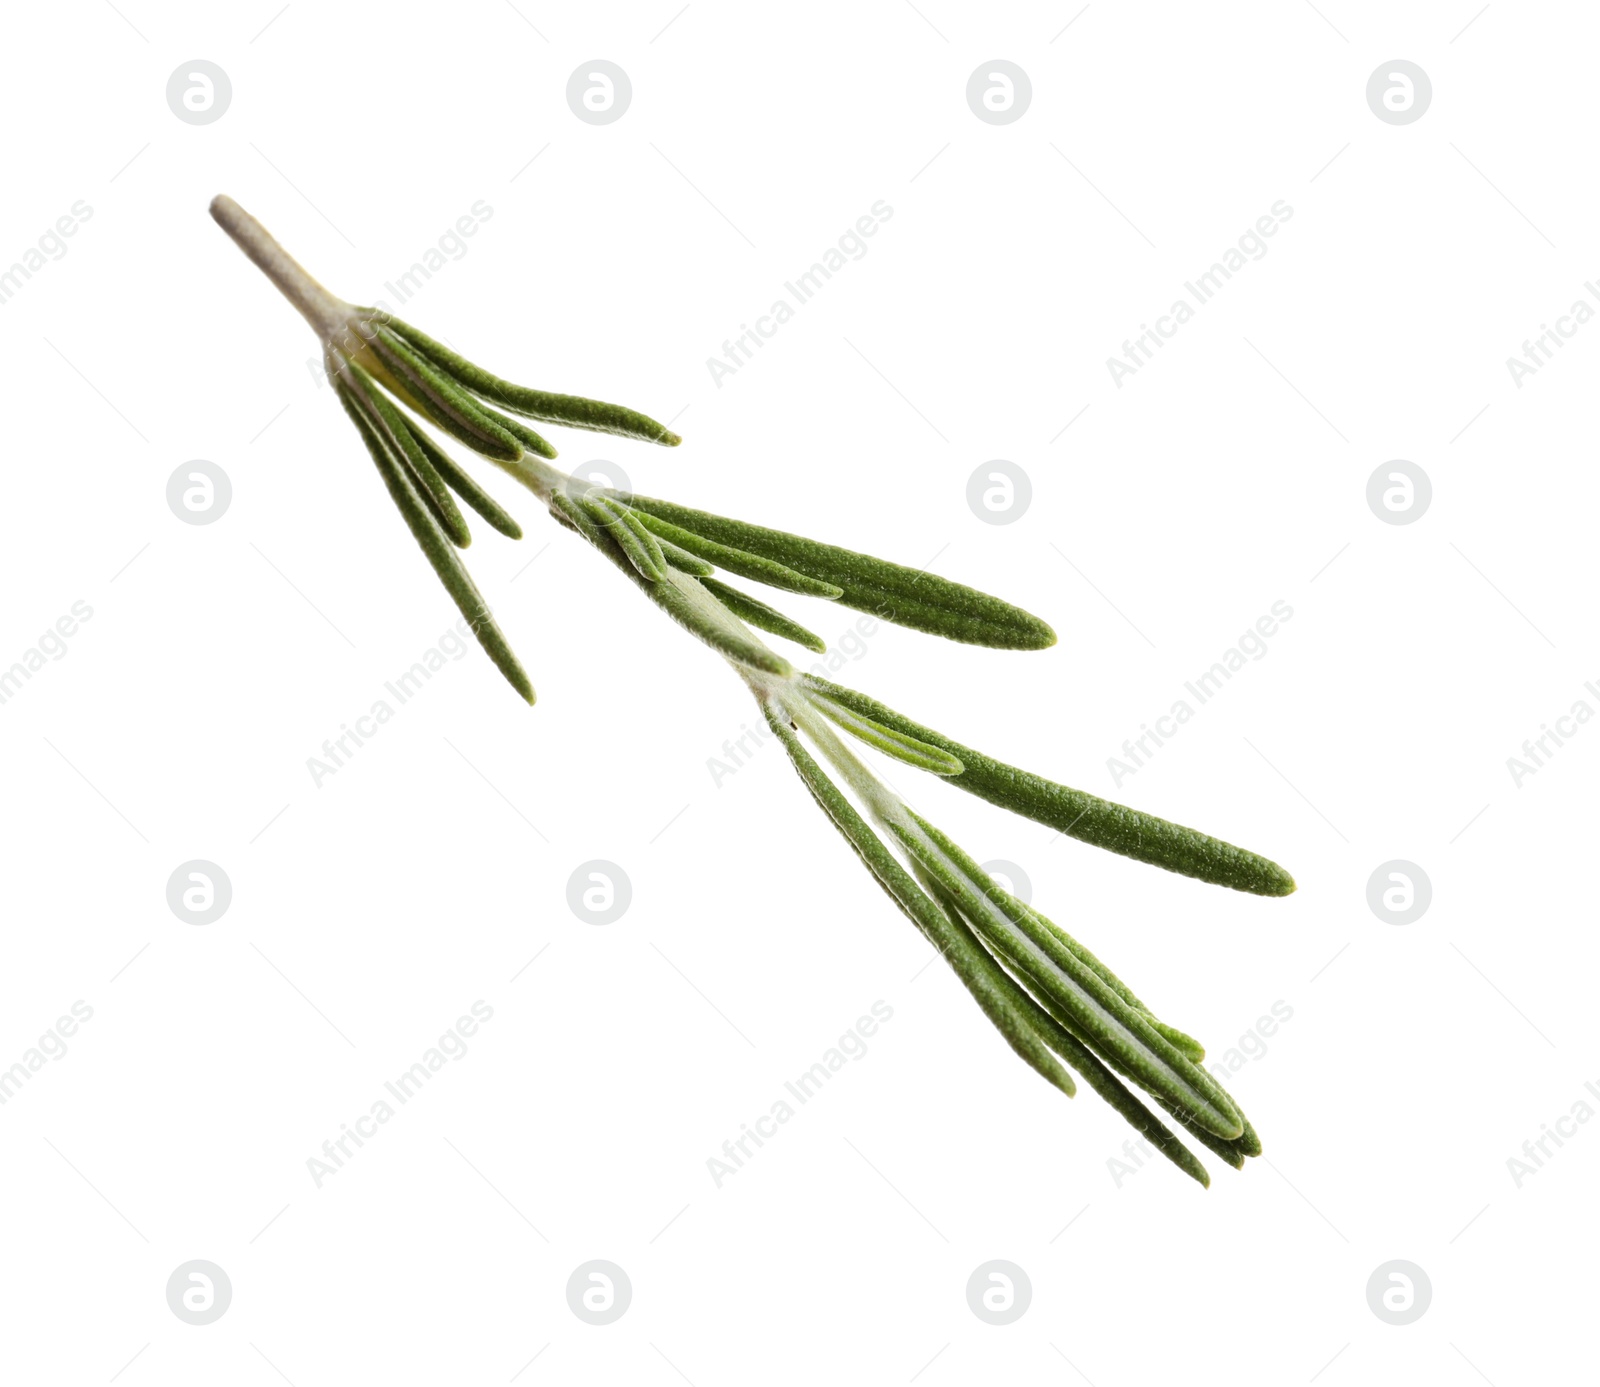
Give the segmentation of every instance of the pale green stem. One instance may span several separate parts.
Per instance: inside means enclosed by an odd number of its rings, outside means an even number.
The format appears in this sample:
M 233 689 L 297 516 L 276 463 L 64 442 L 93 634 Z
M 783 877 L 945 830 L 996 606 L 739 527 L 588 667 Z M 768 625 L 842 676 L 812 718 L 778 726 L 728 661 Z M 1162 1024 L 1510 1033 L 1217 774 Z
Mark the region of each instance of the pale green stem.
M 217 223 L 302 315 L 325 344 L 336 344 L 349 336 L 358 310 L 326 289 L 305 270 L 258 221 L 227 195 L 217 195 L 210 205 L 210 214 Z

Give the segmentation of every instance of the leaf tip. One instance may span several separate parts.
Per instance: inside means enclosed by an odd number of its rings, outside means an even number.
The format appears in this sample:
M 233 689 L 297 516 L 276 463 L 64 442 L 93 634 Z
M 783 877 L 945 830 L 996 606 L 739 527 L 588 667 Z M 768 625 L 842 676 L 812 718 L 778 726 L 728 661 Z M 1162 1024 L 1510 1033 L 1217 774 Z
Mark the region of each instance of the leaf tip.
M 1256 880 L 1248 889 L 1255 894 L 1272 897 L 1286 897 L 1295 893 L 1298 888 L 1296 881 L 1290 873 L 1276 863 L 1266 859 L 1261 859 L 1262 869 Z
M 1025 637 L 1026 643 L 1018 647 L 1023 649 L 1038 650 L 1051 648 L 1058 643 L 1058 636 L 1051 626 L 1035 617 Z

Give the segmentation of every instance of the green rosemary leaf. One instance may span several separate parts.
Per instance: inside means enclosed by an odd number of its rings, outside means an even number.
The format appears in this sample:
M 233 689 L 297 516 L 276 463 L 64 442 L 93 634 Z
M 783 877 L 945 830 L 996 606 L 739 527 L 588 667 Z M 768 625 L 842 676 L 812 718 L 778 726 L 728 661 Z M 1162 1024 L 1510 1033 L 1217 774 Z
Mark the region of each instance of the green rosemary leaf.
M 653 599 L 672 617 L 703 641 L 731 659 L 775 675 L 784 676 L 792 674 L 793 668 L 788 661 L 765 646 L 732 618 L 717 600 L 700 588 L 696 579 L 668 571 L 667 581 L 645 587 Z
M 558 456 L 557 449 L 540 435 L 517 420 L 488 407 L 481 407 L 483 414 L 514 437 L 522 446 L 525 451 L 550 459 Z
M 1091 1088 L 1161 1154 L 1204 1187 L 1209 1188 L 1211 1179 L 1205 1167 L 1172 1131 L 1166 1127 L 1093 1051 L 1068 1029 L 1051 1009 L 1046 998 L 1036 998 L 1049 1023 L 1048 1038 L 1052 1049 L 1072 1066 Z M 1217 1153 L 1232 1164 L 1242 1165 L 1242 1157 L 1217 1138 L 1209 1139 L 1222 1149 Z M 1202 1140 L 1209 1136 L 1203 1130 L 1193 1133 Z
M 482 646 L 503 675 L 530 705 L 535 701 L 534 688 L 452 546 L 418 493 L 404 467 L 390 452 L 377 432 L 372 428 L 355 393 L 355 387 L 337 375 L 330 373 L 342 403 L 361 435 L 387 489 L 421 549 Z
M 1258 895 L 1283 896 L 1295 891 L 1294 878 L 1275 862 L 1198 831 L 1056 783 L 988 757 L 906 717 L 868 697 L 825 680 L 807 676 L 808 685 L 839 702 L 886 725 L 948 751 L 962 761 L 966 770 L 951 783 L 988 801 L 1045 824 L 1086 843 L 1184 875 Z
M 622 511 L 622 521 L 645 555 L 652 571 L 657 575 L 655 581 L 664 580 L 667 574 L 668 565 L 663 551 L 658 540 L 631 511 Z
M 1192 1136 L 1236 1169 L 1241 1169 L 1247 1157 L 1261 1154 L 1261 1145 L 1255 1131 L 1232 1097 L 1217 1083 L 1217 1090 L 1223 1093 L 1238 1114 L 1242 1127 L 1241 1134 L 1226 1141 L 1198 1123 L 1182 1108 L 1159 1094 L 1150 1094 L 1151 1098 Z M 1054 1007 L 1047 996 L 1041 993 L 1041 1004 L 1049 1011 L 1053 1018 L 1081 1041 L 1088 1042 L 1092 1038 L 1080 1030 L 1070 1015 Z M 1070 943 L 1080 955 L 1088 953 L 1037 912 L 1033 912 L 1036 918 Z M 1113 1071 L 1137 1082 L 1133 1075 L 1113 1056 L 1107 1054 L 1105 1061 Z M 1190 1039 L 1150 1018 L 1150 1024 L 1173 1040 L 1175 1034 L 1185 1040 Z M 1190 1054 L 1191 1060 L 1197 1063 L 1204 1056 L 1197 1042 L 1189 1042 L 1199 1054 Z
M 1006 896 L 1011 908 L 1029 913 L 1038 927 L 1049 931 L 1100 977 L 1103 982 L 1125 1002 L 1145 1015 L 1149 1025 L 1196 1064 L 1204 1060 L 1205 1048 L 1194 1038 L 1156 1018 L 1145 1004 L 1094 954 L 1054 922 L 1015 897 Z
M 550 393 L 519 386 L 481 368 L 415 328 L 386 313 L 381 317 L 415 348 L 462 385 L 500 407 L 532 419 L 674 446 L 681 442 L 680 437 L 647 416 L 630 408 L 574 396 Z
M 942 776 L 959 776 L 964 768 L 959 760 L 938 748 L 890 728 L 825 697 L 812 695 L 811 701 L 827 718 L 860 740 L 909 765 Z
M 1094 1070 L 1082 1066 L 1070 1051 L 1057 1046 L 1057 1053 L 1062 1054 L 1118 1112 L 1181 1168 L 1209 1187 L 1209 1178 L 1194 1173 L 1205 1169 L 1176 1137 L 1159 1123 L 1117 1076 L 1139 1082 L 1113 1055 L 1098 1056 L 1088 1047 L 1093 1038 L 1078 1028 L 1072 1017 L 1054 1002 L 1045 990 L 1037 990 L 1038 1003 L 1070 1041 L 1076 1041 L 1079 1053 L 1087 1054 Z M 1253 1151 L 1247 1149 L 1254 1134 L 1247 1120 L 1240 1115 L 1244 1130 L 1240 1136 L 1226 1141 L 1198 1123 L 1184 1109 L 1158 1094 L 1147 1095 L 1188 1134 L 1236 1169 L 1242 1169 L 1246 1155 L 1259 1154 L 1258 1140 Z M 1145 1124 L 1153 1124 L 1155 1131 L 1149 1130 Z
M 1161 1021 L 1153 1016 L 1149 1016 L 1149 1024 L 1189 1059 L 1193 1063 L 1198 1064 L 1204 1061 L 1206 1054 L 1204 1047 L 1201 1043 L 1186 1033 Z
M 886 620 L 967 643 L 1014 649 L 1040 649 L 1055 644 L 1056 636 L 1046 623 L 1009 603 L 932 574 L 831 545 L 655 499 L 634 496 L 634 506 L 701 538 L 785 565 L 842 589 L 837 601 Z M 701 553 L 673 534 L 675 541 Z
M 827 646 L 821 638 L 771 607 L 746 594 L 709 576 L 697 575 L 702 586 L 714 595 L 736 616 L 750 625 L 795 642 L 816 653 L 825 653 Z M 661 541 L 664 553 L 670 541 Z M 713 571 L 709 565 L 704 565 L 707 575 Z M 681 564 L 674 562 L 674 566 L 681 568 Z
M 413 426 L 411 430 L 412 436 L 444 480 L 462 499 L 494 529 L 514 540 L 519 540 L 523 533 L 517 521 L 507 512 L 467 473 L 442 449 L 437 446 L 421 427 Z
M 516 461 L 521 455 L 524 447 L 511 432 L 489 417 L 467 393 L 422 358 L 395 334 L 381 327 L 368 341 L 377 358 L 373 365 L 382 369 L 385 385 L 402 397 L 405 402 L 460 441 L 484 455 L 504 461 Z
M 716 571 L 715 567 L 661 536 L 657 535 L 657 541 L 668 563 L 683 572 L 702 579 L 713 575 Z
M 470 533 L 449 489 L 402 414 L 382 393 L 368 374 L 352 363 L 351 374 L 360 387 L 354 398 L 371 406 L 370 420 L 390 444 L 393 452 L 407 465 L 422 496 L 447 536 L 457 548 L 470 546 Z
M 603 495 L 585 491 L 572 497 L 575 503 L 596 525 L 604 528 L 613 542 L 619 546 L 637 572 L 651 583 L 658 583 L 666 577 L 667 566 L 658 545 L 643 527 L 629 522 L 629 515 Z
M 777 676 L 793 675 L 793 666 L 755 639 L 717 600 L 703 590 L 694 578 L 669 570 L 663 581 L 652 582 L 645 578 L 628 558 L 612 533 L 618 527 L 596 524 L 572 496 L 559 489 L 549 499 L 556 516 L 587 539 L 644 590 L 665 612 L 699 639 L 728 658 Z
M 1143 1013 L 1128 1005 L 1049 931 L 1037 929 L 1031 912 L 1011 909 L 1011 901 L 962 850 L 921 817 L 909 813 L 912 825 L 895 827 L 903 847 L 957 900 L 964 916 L 980 934 L 1072 1018 L 1076 1030 L 1105 1058 L 1114 1060 L 1142 1086 L 1179 1107 L 1217 1136 L 1229 1141 L 1243 1132 L 1240 1117 L 1213 1080 L 1154 1030 Z
M 817 579 L 772 560 L 710 540 L 635 506 L 643 522 L 659 536 L 670 540 L 683 549 L 727 571 L 781 590 L 833 600 L 841 598 L 843 590 L 836 585 Z
M 1013 1050 L 1050 1083 L 1070 1096 L 1077 1090 L 1074 1081 L 1056 1060 L 1042 1036 L 1038 1009 L 1022 988 L 1003 970 L 971 930 L 928 897 L 804 747 L 785 716 L 767 700 L 762 700 L 762 711 L 812 795 L 888 895 L 942 955 L 986 1015 Z

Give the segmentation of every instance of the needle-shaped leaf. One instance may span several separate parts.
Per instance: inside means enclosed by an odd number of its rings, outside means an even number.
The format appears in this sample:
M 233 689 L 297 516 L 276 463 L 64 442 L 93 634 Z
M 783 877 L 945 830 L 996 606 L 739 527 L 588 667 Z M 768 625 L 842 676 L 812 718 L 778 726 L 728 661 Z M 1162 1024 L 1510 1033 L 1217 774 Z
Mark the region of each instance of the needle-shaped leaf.
M 518 522 L 507 512 L 467 473 L 442 449 L 438 447 L 420 426 L 412 425 L 411 431 L 413 438 L 448 485 L 495 530 L 514 540 L 520 539 L 523 532 Z
M 1047 624 L 1016 606 L 936 575 L 814 540 L 650 498 L 633 497 L 634 506 L 703 539 L 770 560 L 840 588 L 839 602 L 886 620 L 967 643 L 1010 649 L 1040 649 L 1055 644 L 1056 636 Z M 672 539 L 695 552 L 701 552 L 674 534 Z
M 1011 901 L 963 851 L 919 816 L 909 815 L 912 824 L 895 829 L 903 846 L 954 898 L 967 922 L 1071 1018 L 1074 1026 L 1098 1052 L 1116 1061 L 1142 1086 L 1182 1109 L 1202 1126 L 1228 1141 L 1242 1133 L 1241 1118 L 1211 1078 L 1151 1027 L 1145 1014 L 1130 1006 L 1049 932 L 1037 929 L 1030 914 L 1009 908 Z
M 811 700 L 814 706 L 831 721 L 855 737 L 894 758 L 917 768 L 942 776 L 959 776 L 964 768 L 960 760 L 939 748 L 888 727 L 824 696 L 814 694 Z
M 529 389 L 505 380 L 474 364 L 414 327 L 386 313 L 382 319 L 419 352 L 461 384 L 501 408 L 538 420 L 674 446 L 681 442 L 680 437 L 646 415 L 625 407 L 580 397 Z
M 643 526 L 633 522 L 628 514 L 605 496 L 594 492 L 581 492 L 572 497 L 576 504 L 595 524 L 606 529 L 612 539 L 622 550 L 638 573 L 652 583 L 659 583 L 667 576 L 667 564 L 658 544 Z
M 369 421 L 390 446 L 392 453 L 403 460 L 424 499 L 445 533 L 455 546 L 465 549 L 470 543 L 470 533 L 446 483 L 400 411 L 385 397 L 368 374 L 353 364 L 349 369 L 358 388 L 352 397 L 370 408 Z
M 1150 1025 L 1193 1063 L 1198 1064 L 1204 1061 L 1206 1054 L 1204 1047 L 1199 1041 L 1153 1016 L 1149 1020 Z
M 475 400 L 390 331 L 381 328 L 367 341 L 376 359 L 368 358 L 376 371 L 380 371 L 385 385 L 455 438 L 484 455 L 503 461 L 513 461 L 522 455 L 524 444 L 480 407 Z
M 638 571 L 612 533 L 615 528 L 596 524 L 571 495 L 558 489 L 550 498 L 551 507 L 561 520 L 586 538 L 638 584 L 664 611 L 698 638 L 724 656 L 770 674 L 786 676 L 793 674 L 792 665 L 753 637 L 749 631 L 691 577 L 669 569 L 664 581 L 651 582 Z
M 886 892 L 936 948 L 1008 1044 L 1046 1080 L 1070 1096 L 1077 1090 L 1073 1080 L 1057 1061 L 1043 1035 L 1037 1006 L 959 919 L 946 913 L 924 892 L 801 743 L 784 713 L 765 700 L 761 705 L 770 727 L 777 733 L 798 773 L 821 807 Z
M 485 407 L 482 412 L 517 440 L 527 452 L 550 459 L 558 456 L 557 449 L 540 435 L 517 420 L 490 408 Z
M 1242 1168 L 1245 1158 L 1261 1154 L 1259 1138 L 1237 1103 L 1218 1082 L 1216 1086 L 1239 1115 L 1242 1130 L 1238 1136 L 1225 1140 L 1193 1120 L 1189 1113 L 1160 1094 L 1151 1094 L 1152 1099 L 1192 1136 L 1236 1168 Z M 1148 1014 L 1142 1003 L 1091 954 L 1052 922 L 1013 897 L 1007 897 L 1016 909 L 1030 912 L 1033 918 L 1064 941 L 1131 1004 Z M 1203 1048 L 1190 1037 L 1150 1017 L 1148 1023 L 1197 1064 L 1204 1058 Z M 1072 1017 L 1054 1006 L 1042 992 L 1040 1001 L 1057 1021 L 1083 1041 L 1092 1041 L 1092 1037 L 1078 1029 Z M 1112 1070 L 1126 1078 L 1134 1077 L 1112 1054 L 1102 1057 Z
M 530 705 L 536 700 L 533 687 L 472 580 L 434 516 L 419 495 L 407 471 L 370 424 L 356 393 L 359 385 L 330 373 L 345 409 L 356 426 L 392 498 L 421 549 L 487 654 L 514 688 Z
M 682 528 L 646 510 L 635 507 L 646 525 L 659 536 L 670 540 L 678 546 L 724 570 L 781 590 L 833 600 L 841 596 L 842 588 L 767 558 L 719 543 Z
M 1146 1016 L 1150 1025 L 1196 1064 L 1205 1058 L 1205 1048 L 1194 1038 L 1156 1018 L 1145 1004 L 1095 955 L 1056 924 L 1026 903 L 1007 895 L 1010 908 L 1028 913 L 1039 928 L 1050 931 L 1123 1000 Z
M 668 563 L 673 567 L 693 576 L 703 578 L 711 576 L 716 570 L 714 566 L 678 546 L 662 536 L 657 535 L 657 541 Z
M 1204 1187 L 1210 1188 L 1210 1177 L 1204 1166 L 1173 1132 L 1163 1124 L 1094 1052 L 1066 1027 L 1041 999 L 1036 998 L 1045 1019 L 1040 1028 L 1052 1049 L 1077 1071 L 1093 1091 L 1101 1097 L 1161 1154 Z M 1211 1138 L 1229 1164 L 1242 1165 L 1243 1157 L 1218 1138 Z M 1196 1139 L 1206 1140 L 1209 1134 L 1195 1130 Z
M 737 617 L 748 624 L 795 642 L 816 653 L 824 653 L 828 647 L 821 638 L 776 610 L 739 590 L 708 576 L 697 575 L 702 586 L 714 595 Z M 683 568 L 668 552 L 667 558 L 676 567 Z M 670 541 L 660 541 L 665 552 Z M 704 565 L 707 575 L 713 571 L 709 565 Z
M 908 718 L 873 699 L 822 679 L 807 676 L 807 682 L 820 692 L 884 724 L 940 747 L 962 760 L 965 770 L 952 783 L 986 800 L 1047 825 L 1081 841 L 1174 872 L 1259 895 L 1280 896 L 1292 893 L 1296 886 L 1290 874 L 1273 861 L 1203 833 L 1051 781 L 993 759 Z

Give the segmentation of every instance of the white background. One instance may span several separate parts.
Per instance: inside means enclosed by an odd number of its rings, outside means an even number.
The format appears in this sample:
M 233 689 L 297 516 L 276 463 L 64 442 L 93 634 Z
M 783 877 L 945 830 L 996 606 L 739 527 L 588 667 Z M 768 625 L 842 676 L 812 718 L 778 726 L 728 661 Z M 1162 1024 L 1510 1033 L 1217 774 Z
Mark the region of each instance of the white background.
M 8 422 L 1 665 L 82 600 L 94 616 L 0 711 L 6 885 L 0 1064 L 11 1065 L 79 998 L 95 1015 L 0 1111 L 5 1378 L 26 1383 L 647 1382 L 1078 1382 L 1537 1382 L 1588 1373 L 1599 1134 L 1585 1126 L 1518 1188 L 1506 1164 L 1600 1080 L 1593 1028 L 1592 788 L 1600 735 L 1591 723 L 1518 789 L 1505 761 L 1600 678 L 1592 621 L 1595 325 L 1518 389 L 1504 363 L 1587 291 L 1600 212 L 1588 166 L 1597 17 L 1581 5 L 1115 5 L 539 5 L 83 3 L 9 12 L 2 263 L 16 259 L 80 198 L 93 217 L 0 311 Z M 329 392 L 306 369 L 314 338 L 205 215 L 229 191 L 338 294 L 370 302 L 481 198 L 494 215 L 403 311 L 514 380 L 632 403 L 682 430 L 676 452 L 551 429 L 566 464 L 607 458 L 652 493 L 933 568 L 1028 606 L 1061 633 L 1046 653 L 990 652 L 881 627 L 839 678 L 990 753 L 1261 850 L 1296 873 L 1298 895 L 1258 900 L 1108 856 L 905 771 L 895 781 L 976 857 L 1021 863 L 1043 907 L 1219 1057 L 1279 1001 L 1294 1014 L 1232 1081 L 1267 1154 L 1203 1191 L 1160 1160 L 1114 1176 L 1129 1130 L 1088 1091 L 1069 1103 L 1020 1064 L 860 868 L 771 747 L 716 787 L 706 764 L 757 712 L 735 677 L 487 465 L 476 468 L 529 532 L 515 545 L 479 526 L 468 561 L 540 691 L 526 709 L 473 647 L 318 789 L 305 764 L 455 619 Z M 306 1163 L 479 998 L 495 1010 L 469 1049 L 319 1189 Z M 1104 363 L 1279 199 L 1293 219 L 1151 363 L 1118 389 Z M 1294 609 L 1268 650 L 1118 790 L 1106 762 L 1279 599 Z M 719 1189 L 705 1164 L 879 999 L 894 1009 L 868 1050 Z M 705 363 L 880 198 L 893 219 L 742 371 L 716 386 Z M 581 124 L 564 99 L 569 73 L 599 56 L 629 72 L 633 105 L 614 125 Z M 1366 106 L 1368 75 L 1397 56 L 1428 71 L 1433 105 L 1414 125 L 1385 125 Z M 968 75 L 998 56 L 1030 74 L 1032 105 L 1013 125 L 982 124 L 965 104 Z M 233 103 L 213 125 L 185 125 L 166 106 L 168 75 L 198 56 L 228 72 Z M 1417 524 L 1384 525 L 1366 505 L 1367 477 L 1392 458 L 1422 466 L 1435 494 Z M 627 1270 L 634 1300 L 613 1326 L 580 1323 L 564 1293 L 572 1269 L 601 1258 Z M 566 906 L 568 876 L 590 858 L 621 865 L 634 900 L 614 926 L 585 925 Z M 968 476 L 994 458 L 1027 471 L 1033 504 L 1014 525 L 980 524 L 965 503 Z M 165 503 L 168 476 L 194 458 L 222 467 L 234 498 L 216 524 L 182 525 Z M 1424 1268 L 1434 1300 L 1419 1322 L 1394 1328 L 1368 1309 L 1367 1278 L 1393 1258 Z M 1032 1308 L 1002 1329 L 968 1311 L 967 1276 L 995 1257 L 1026 1270 Z M 167 1309 L 167 1276 L 196 1257 L 226 1269 L 233 1304 L 206 1328 Z M 1398 928 L 1367 908 L 1368 876 L 1399 857 L 1432 878 L 1430 911 Z M 227 871 L 232 907 L 201 928 L 168 909 L 167 877 L 196 857 Z M 794 598 L 783 605 L 832 641 L 856 614 Z

